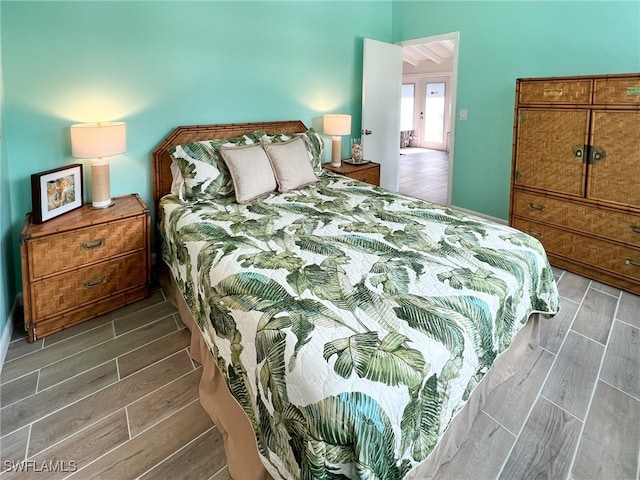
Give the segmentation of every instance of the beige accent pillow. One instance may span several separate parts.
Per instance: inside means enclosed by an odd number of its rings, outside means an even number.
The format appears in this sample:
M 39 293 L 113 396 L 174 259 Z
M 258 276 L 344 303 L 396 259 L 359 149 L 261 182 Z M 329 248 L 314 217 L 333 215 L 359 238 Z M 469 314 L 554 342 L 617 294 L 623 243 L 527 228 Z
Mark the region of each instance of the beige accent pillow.
M 277 143 L 262 143 L 263 147 L 267 154 L 274 172 L 279 191 L 284 193 L 313 183 L 317 183 L 318 179 L 309 160 L 305 144 L 302 137 L 297 137 L 287 142 Z
M 275 191 L 277 186 L 273 171 L 268 157 L 264 150 L 260 144 L 235 147 L 220 147 L 219 151 L 231 175 L 234 186 L 236 201 L 241 204 L 246 203 L 264 194 Z

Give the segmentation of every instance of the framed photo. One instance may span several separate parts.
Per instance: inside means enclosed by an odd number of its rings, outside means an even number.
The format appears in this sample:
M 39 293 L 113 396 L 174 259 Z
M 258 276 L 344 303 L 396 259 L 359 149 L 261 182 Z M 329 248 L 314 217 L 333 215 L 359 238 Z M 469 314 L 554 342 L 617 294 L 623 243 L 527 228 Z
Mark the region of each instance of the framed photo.
M 38 224 L 83 206 L 83 185 L 82 164 L 73 164 L 68 166 L 31 175 L 32 199 L 32 222 Z

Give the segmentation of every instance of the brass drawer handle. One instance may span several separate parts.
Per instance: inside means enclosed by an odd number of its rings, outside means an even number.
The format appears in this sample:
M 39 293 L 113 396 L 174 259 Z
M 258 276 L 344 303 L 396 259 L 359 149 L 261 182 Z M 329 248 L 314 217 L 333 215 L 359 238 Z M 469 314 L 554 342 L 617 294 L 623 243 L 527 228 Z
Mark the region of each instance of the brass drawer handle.
M 543 235 L 542 233 L 537 232 L 530 230 L 526 230 L 526 233 L 531 236 L 538 239 L 542 239 Z
M 532 202 L 531 202 L 528 204 L 531 209 L 540 210 L 544 210 L 545 206 L 543 205 L 536 204 Z
M 631 225 L 631 227 L 630 227 L 633 232 L 640 234 L 640 226 L 635 225 Z
M 106 276 L 102 276 L 102 277 L 95 278 L 84 282 L 83 284 L 84 288 L 90 288 L 103 284 L 107 282 L 107 278 Z
M 105 238 L 101 238 L 99 239 L 94 240 L 87 242 L 85 242 L 81 244 L 82 249 L 89 250 L 91 249 L 100 247 L 105 245 Z
M 634 260 L 630 258 L 626 258 L 625 263 L 627 265 L 635 266 L 636 267 L 640 267 L 640 262 Z

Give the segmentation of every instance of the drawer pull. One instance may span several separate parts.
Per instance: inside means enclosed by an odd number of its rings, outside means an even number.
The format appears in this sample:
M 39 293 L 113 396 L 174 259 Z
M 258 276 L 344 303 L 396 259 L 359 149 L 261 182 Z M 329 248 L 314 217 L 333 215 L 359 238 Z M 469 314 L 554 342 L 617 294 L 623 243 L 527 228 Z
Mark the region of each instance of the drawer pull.
M 543 236 L 543 234 L 541 233 L 530 230 L 526 230 L 526 233 L 531 236 L 540 240 Z
M 541 205 L 530 202 L 529 205 L 529 206 L 531 209 L 540 210 L 540 211 L 545 209 L 544 205 Z
M 630 258 L 626 258 L 625 263 L 625 264 L 637 267 L 640 267 L 640 262 L 634 260 Z
M 105 245 L 105 241 L 104 237 L 99 239 L 94 240 L 87 242 L 85 242 L 81 244 L 82 249 L 89 250 L 91 249 L 100 247 Z
M 631 225 L 631 230 L 636 233 L 640 234 L 640 226 L 635 225 Z
M 106 276 L 102 276 L 102 277 L 95 278 L 84 282 L 83 284 L 84 288 L 90 288 L 103 284 L 107 282 L 107 278 Z

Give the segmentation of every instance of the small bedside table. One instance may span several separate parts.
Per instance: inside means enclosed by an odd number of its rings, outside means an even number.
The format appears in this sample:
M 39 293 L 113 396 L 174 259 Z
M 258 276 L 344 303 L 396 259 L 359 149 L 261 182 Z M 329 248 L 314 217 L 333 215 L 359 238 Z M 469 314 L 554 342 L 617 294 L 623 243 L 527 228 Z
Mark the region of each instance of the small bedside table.
M 98 316 L 149 296 L 149 287 L 151 278 L 150 235 L 150 211 L 138 194 L 114 198 L 115 205 L 105 209 L 90 209 L 89 204 L 41 224 L 32 224 L 31 214 L 27 214 L 21 238 L 21 256 L 24 303 L 24 323 L 30 342 L 81 322 Z
M 373 162 L 357 165 L 350 164 L 343 162 L 340 167 L 335 167 L 330 164 L 332 163 L 324 163 L 322 167 L 335 173 L 341 174 L 353 179 L 362 181 L 376 186 L 380 186 L 380 164 Z

